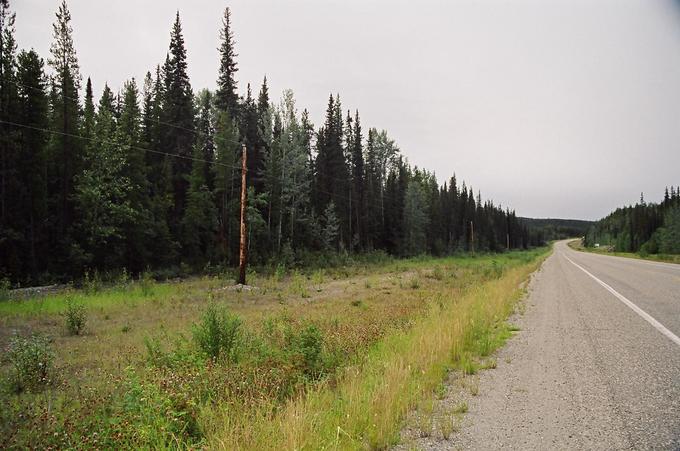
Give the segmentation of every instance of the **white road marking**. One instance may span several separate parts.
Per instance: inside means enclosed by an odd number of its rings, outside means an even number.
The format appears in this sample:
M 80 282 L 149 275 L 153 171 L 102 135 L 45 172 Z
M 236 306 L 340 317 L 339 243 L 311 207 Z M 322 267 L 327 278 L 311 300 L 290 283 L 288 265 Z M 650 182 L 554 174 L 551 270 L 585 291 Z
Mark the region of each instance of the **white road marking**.
M 636 305 L 611 287 L 565 255 L 563 254 L 566 259 L 589 276 L 606 289 L 622 302 L 630 308 L 654 327 L 660 332 L 680 347 L 680 338 L 674 334 L 650 315 L 641 309 Z

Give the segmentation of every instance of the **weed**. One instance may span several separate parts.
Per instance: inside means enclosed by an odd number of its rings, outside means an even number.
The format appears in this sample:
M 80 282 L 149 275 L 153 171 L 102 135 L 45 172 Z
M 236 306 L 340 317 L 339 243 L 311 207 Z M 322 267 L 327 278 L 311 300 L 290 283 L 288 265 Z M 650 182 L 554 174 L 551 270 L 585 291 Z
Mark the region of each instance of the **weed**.
M 483 369 L 496 369 L 497 367 L 497 363 L 496 359 L 487 359 L 481 366 L 480 368 Z
M 432 399 L 428 399 L 422 402 L 418 410 L 417 419 L 417 426 L 420 437 L 429 437 L 432 433 L 433 426 L 434 408 L 434 403 Z
M 11 339 L 9 347 L 7 351 L 7 358 L 11 367 L 9 378 L 10 386 L 18 393 L 24 391 L 37 391 L 49 383 L 53 372 L 53 364 L 55 356 L 51 346 L 50 341 L 47 337 L 36 335 L 28 338 L 16 337 Z
M 479 393 L 479 383 L 477 379 L 476 378 L 474 379 L 470 379 L 469 384 L 468 382 L 467 386 L 472 396 L 477 396 Z
M 225 310 L 218 310 L 214 304 L 210 304 L 203 316 L 201 323 L 193 326 L 193 333 L 194 339 L 200 349 L 207 355 L 215 361 L 221 356 L 230 361 L 236 360 L 237 356 L 238 346 L 241 333 L 241 319 L 237 316 L 229 313 Z
M 132 279 L 130 274 L 127 269 L 123 267 L 120 274 L 118 278 L 118 284 L 122 287 L 128 287 Z
M 10 299 L 11 285 L 10 281 L 6 278 L 2 278 L 1 280 L 0 278 L 0 302 L 2 301 L 6 301 Z
M 93 270 L 95 271 L 91 274 L 89 271 L 85 271 L 83 283 L 83 287 L 84 291 L 88 294 L 96 294 L 102 289 L 103 285 L 100 274 L 97 270 Z
M 154 291 L 155 282 L 150 271 L 144 271 L 140 276 L 138 283 L 143 297 L 148 297 L 153 295 Z
M 127 333 L 131 330 L 131 326 L 128 324 L 126 324 L 122 326 L 121 331 L 123 333 Z
M 87 317 L 85 306 L 81 303 L 76 301 L 72 298 L 67 298 L 66 303 L 66 309 L 63 315 L 65 318 L 66 331 L 71 335 L 80 335 L 83 331 L 86 323 Z
M 454 415 L 455 414 L 463 414 L 467 412 L 468 410 L 468 406 L 467 402 L 463 401 L 458 404 L 457 404 L 453 410 Z
M 168 358 L 162 348 L 160 341 L 157 337 L 153 337 L 146 336 L 144 339 L 144 344 L 147 351 L 147 358 L 149 362 L 153 365 L 159 367 L 164 366 L 168 363 Z
M 441 280 L 444 278 L 444 274 L 440 266 L 435 266 L 435 267 L 432 272 L 431 277 L 436 280 Z
M 418 277 L 419 276 L 413 276 L 410 281 L 409 283 L 409 287 L 414 290 L 420 288 L 420 281 Z
M 355 299 L 351 301 L 351 305 L 355 307 L 361 307 L 363 305 L 363 301 L 360 299 Z
M 325 282 L 325 270 L 323 269 L 318 269 L 313 273 L 312 278 L 312 282 L 315 286 L 316 284 L 316 289 L 318 292 L 322 291 L 321 285 Z
M 466 353 L 461 356 L 459 364 L 461 369 L 465 375 L 472 375 L 477 374 L 478 368 L 472 357 Z
M 308 298 L 310 297 L 309 293 L 307 289 L 306 280 L 304 276 L 300 272 L 296 270 L 293 274 L 291 285 L 291 290 L 296 294 L 303 298 Z
M 273 274 L 273 277 L 276 282 L 280 282 L 282 281 L 286 274 L 286 268 L 285 264 L 281 263 L 278 263 L 276 267 Z
M 447 441 L 453 433 L 458 431 L 459 429 L 457 418 L 454 414 L 450 413 L 445 413 L 444 415 L 440 416 L 438 421 L 439 425 L 439 428 L 443 438 Z

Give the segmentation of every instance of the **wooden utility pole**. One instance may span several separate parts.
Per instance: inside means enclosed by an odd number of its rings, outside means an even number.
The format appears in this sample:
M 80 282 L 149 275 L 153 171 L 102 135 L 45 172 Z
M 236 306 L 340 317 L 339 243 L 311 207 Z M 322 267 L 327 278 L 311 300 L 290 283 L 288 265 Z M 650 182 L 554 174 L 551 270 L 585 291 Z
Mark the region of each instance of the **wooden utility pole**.
M 474 246 L 474 225 L 473 221 L 470 221 L 471 231 L 471 249 L 473 255 L 475 253 Z
M 246 215 L 247 193 L 246 184 L 247 162 L 247 152 L 246 145 L 242 144 L 242 179 L 241 188 L 240 223 L 239 271 L 239 276 L 238 283 L 246 286 L 246 275 L 247 253 L 246 237 L 247 235 Z

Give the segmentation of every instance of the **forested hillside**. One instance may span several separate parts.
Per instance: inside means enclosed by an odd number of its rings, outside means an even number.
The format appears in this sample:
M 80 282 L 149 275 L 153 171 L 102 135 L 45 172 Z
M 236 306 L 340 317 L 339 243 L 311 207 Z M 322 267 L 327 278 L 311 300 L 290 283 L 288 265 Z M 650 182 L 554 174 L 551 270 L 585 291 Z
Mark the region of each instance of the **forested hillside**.
M 523 248 L 539 243 L 539 236 L 531 236 L 512 211 L 499 208 L 454 176 L 441 186 L 431 171 L 411 166 L 387 131 L 363 126 L 358 110 L 345 108 L 338 94 L 329 95 L 326 115 L 316 127 L 306 110 L 297 108 L 292 90 L 284 91 L 279 102 L 271 98 L 265 77 L 256 93 L 249 84 L 245 92 L 237 92 L 237 55 L 228 7 L 224 13 L 215 90 L 194 90 L 187 73 L 187 55 L 179 12 L 171 27 L 168 51 L 140 82 L 132 78 L 121 87 L 96 86 L 107 74 L 82 74 L 72 34 L 71 15 L 64 0 L 56 13 L 51 51 L 45 58 L 32 50 L 19 50 L 15 38 L 14 15 L 7 0 L 0 2 L 0 276 L 22 284 L 37 284 L 80 277 L 87 271 L 127 270 L 135 274 L 148 268 L 201 268 L 234 265 L 238 251 L 238 235 L 241 144 L 248 146 L 248 208 L 250 261 L 260 265 L 271 261 L 302 262 L 312 254 L 351 253 L 382 250 L 401 257 L 420 253 L 445 254 L 457 251 Z M 95 100 L 94 91 L 103 93 Z
M 584 236 L 590 227 L 595 222 L 582 220 L 546 218 L 527 218 L 521 217 L 520 222 L 526 226 L 533 233 L 539 234 L 541 239 L 546 241 L 578 237 Z
M 680 187 L 671 189 L 666 188 L 663 201 L 659 203 L 647 203 L 642 195 L 639 202 L 632 206 L 619 208 L 593 225 L 587 233 L 584 244 L 591 247 L 596 244 L 613 246 L 615 251 L 626 252 L 637 252 L 649 254 L 680 254 Z

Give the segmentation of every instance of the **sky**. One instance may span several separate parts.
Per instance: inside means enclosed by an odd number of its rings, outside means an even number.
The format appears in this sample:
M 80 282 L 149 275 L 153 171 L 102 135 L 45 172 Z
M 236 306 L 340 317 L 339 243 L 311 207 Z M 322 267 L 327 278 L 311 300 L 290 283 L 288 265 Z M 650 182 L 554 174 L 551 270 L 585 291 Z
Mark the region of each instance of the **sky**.
M 257 92 L 266 74 L 271 95 L 277 99 L 284 88 L 294 90 L 299 110 L 307 107 L 316 126 L 322 122 L 329 93 L 339 93 L 344 109 L 359 110 L 363 128 L 386 129 L 412 164 L 434 171 L 442 184 L 454 173 L 494 202 L 515 209 L 520 216 L 598 219 L 619 206 L 635 203 L 643 191 L 648 202 L 661 199 L 665 186 L 680 185 L 680 3 L 676 0 L 450 0 L 446 1 L 364 0 L 235 0 L 230 2 L 207 0 L 117 0 L 113 1 L 69 0 L 75 43 L 83 77 L 91 76 L 96 93 L 107 83 L 116 91 L 131 76 L 140 81 L 146 72 L 164 60 L 176 11 L 180 11 L 188 54 L 189 73 L 194 90 L 216 87 L 219 35 L 224 7 L 231 7 L 239 66 L 238 79 L 242 94 L 249 82 Z M 18 47 L 31 48 L 48 58 L 57 0 L 14 0 Z

